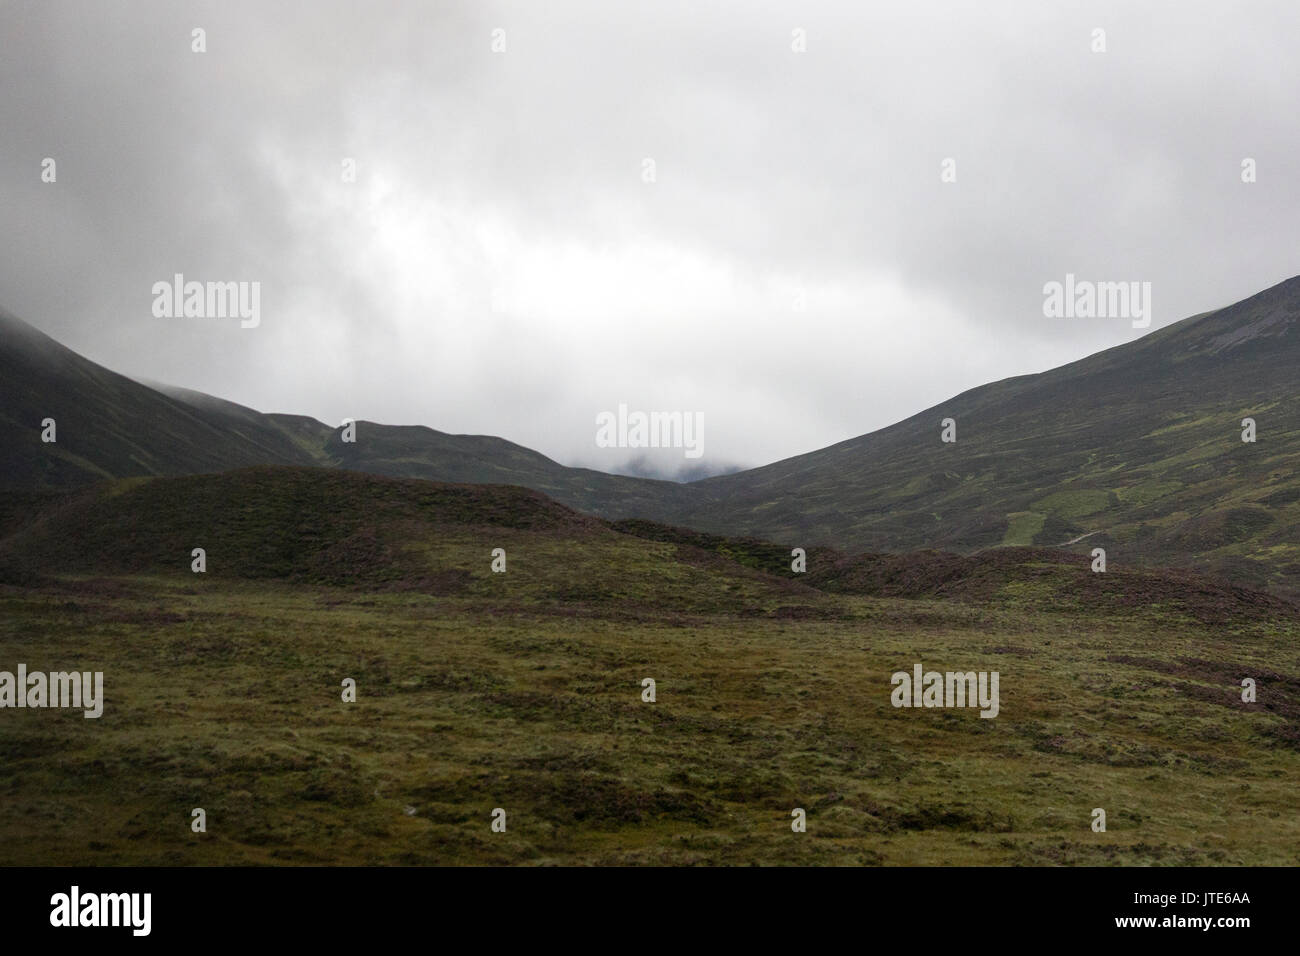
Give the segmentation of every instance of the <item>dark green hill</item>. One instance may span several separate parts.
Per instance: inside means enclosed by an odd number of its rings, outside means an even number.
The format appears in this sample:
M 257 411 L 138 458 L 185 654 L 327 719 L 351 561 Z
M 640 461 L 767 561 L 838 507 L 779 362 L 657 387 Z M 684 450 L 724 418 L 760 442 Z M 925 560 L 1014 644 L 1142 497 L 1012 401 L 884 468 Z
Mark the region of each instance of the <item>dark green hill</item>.
M 341 442 L 341 430 L 302 415 L 269 414 L 183 387 L 134 381 L 88 361 L 15 317 L 0 311 L 0 424 L 8 438 L 0 448 L 0 487 L 17 491 L 72 488 L 111 478 L 208 473 L 261 464 L 331 466 L 386 476 L 485 484 L 514 484 L 536 489 L 589 512 L 631 514 L 659 512 L 667 501 L 683 508 L 688 492 L 677 483 L 610 475 L 587 469 L 568 468 L 540 454 L 506 440 L 489 436 L 451 435 L 421 426 L 394 426 L 358 421 L 356 443 Z M 57 442 L 42 443 L 40 424 L 46 417 L 56 420 Z
M 1252 586 L 1300 594 L 1300 409 L 1292 396 L 1300 354 L 1300 277 L 1230 306 L 1180 321 L 1130 343 L 1050 371 L 981 386 L 887 428 L 772 465 L 686 484 L 611 475 L 569 467 L 501 438 L 447 434 L 423 427 L 357 422 L 357 442 L 342 443 L 340 430 L 303 416 L 268 415 L 189 390 L 140 385 L 88 362 L 12 317 L 0 316 L 0 418 L 9 438 L 0 449 L 0 485 L 25 493 L 76 487 L 107 478 L 204 473 L 257 464 L 326 466 L 402 478 L 529 487 L 584 512 L 613 520 L 638 518 L 796 547 L 830 546 L 847 552 L 907 552 L 928 548 L 968 554 L 999 545 L 1061 548 L 1080 554 L 1104 546 L 1112 567 L 1175 566 L 1212 572 Z M 47 416 L 58 420 L 58 445 L 41 444 L 39 423 Z M 1257 442 L 1241 442 L 1241 421 L 1248 416 L 1257 422 Z M 939 441 L 943 418 L 957 420 L 957 442 Z M 8 527 L 21 518 L 24 506 L 15 502 L 3 514 Z
M 1293 397 L 1300 359 L 1300 277 L 1230 307 L 1185 320 L 1129 344 L 1044 373 L 1010 379 L 971 390 L 889 428 L 768 466 L 695 483 L 699 504 L 671 515 L 675 522 L 712 531 L 752 535 L 804 545 L 823 543 L 858 551 L 900 551 L 932 546 L 966 553 L 998 545 L 1060 546 L 1087 534 L 1070 547 L 1081 552 L 1104 545 L 1112 562 L 1194 566 L 1231 574 L 1240 580 L 1295 589 L 1300 581 L 1300 407 Z M 1241 422 L 1247 416 L 1258 422 L 1258 441 L 1243 444 Z M 957 420 L 957 442 L 941 443 L 941 419 Z
M 782 607 L 816 598 L 815 616 L 837 617 L 837 599 L 787 577 L 762 573 L 733 562 L 680 561 L 675 546 L 621 533 L 601 521 L 518 486 L 452 484 L 363 474 L 342 469 L 263 466 L 207 475 L 125 479 L 40 498 L 36 516 L 0 539 L 0 586 L 41 587 L 58 579 L 131 575 L 162 576 L 189 586 L 228 588 L 241 582 L 276 581 L 298 588 L 344 588 L 368 593 L 411 592 L 470 601 L 481 613 L 516 613 L 521 609 L 566 615 L 664 620 L 676 615 L 776 616 Z M 206 567 L 201 575 L 191 567 L 194 549 L 203 548 Z M 506 572 L 498 574 L 492 567 L 496 549 L 506 553 Z
M 257 414 L 234 415 L 218 407 L 201 408 L 182 402 L 90 362 L 0 309 L 0 426 L 5 434 L 0 446 L 0 488 L 27 491 L 45 488 L 72 488 L 108 478 L 210 472 L 257 464 L 308 464 L 311 460 L 276 427 Z M 41 442 L 42 420 L 54 419 L 56 442 Z
M 1218 624 L 1297 618 L 1297 607 L 1273 596 L 1184 573 L 1130 568 L 1095 575 L 1085 558 L 1056 550 L 1008 547 L 970 556 L 942 552 L 848 555 L 828 549 L 812 549 L 805 574 L 791 572 L 789 548 L 753 538 L 729 538 L 639 520 L 611 522 L 582 514 L 531 490 L 513 486 L 448 484 L 304 467 L 257 467 L 210 475 L 126 479 L 43 499 L 40 517 L 0 539 L 0 584 L 34 585 L 67 575 L 163 575 L 198 583 L 220 580 L 279 580 L 307 586 L 414 592 L 490 600 L 514 607 L 563 607 L 567 613 L 661 617 L 664 613 L 719 613 L 787 618 L 837 618 L 843 614 L 839 596 L 949 600 L 1001 608 L 1140 617 Z M 490 569 L 494 548 L 506 551 L 510 569 L 498 576 Z M 206 571 L 198 576 L 190 568 L 195 547 L 205 550 Z
M 33 573 L 191 573 L 191 550 L 202 547 L 207 554 L 207 573 L 217 577 L 299 579 L 319 583 L 368 585 L 405 579 L 414 588 L 428 583 L 414 546 L 449 532 L 481 531 L 489 542 L 491 529 L 531 530 L 582 538 L 604 526 L 533 491 L 511 486 L 450 485 L 321 469 L 265 466 L 206 475 L 121 480 L 65 495 L 63 503 L 0 542 L 0 568 L 11 579 Z
M 356 442 L 343 443 L 340 429 L 331 430 L 322 451 L 335 466 L 375 474 L 449 482 L 516 484 L 538 490 L 570 506 L 595 515 L 624 516 L 660 515 L 688 507 L 692 497 L 690 486 L 668 481 L 611 475 L 590 469 L 566 467 L 532 450 L 498 437 L 448 434 L 423 426 L 392 426 L 363 421 L 356 424 Z

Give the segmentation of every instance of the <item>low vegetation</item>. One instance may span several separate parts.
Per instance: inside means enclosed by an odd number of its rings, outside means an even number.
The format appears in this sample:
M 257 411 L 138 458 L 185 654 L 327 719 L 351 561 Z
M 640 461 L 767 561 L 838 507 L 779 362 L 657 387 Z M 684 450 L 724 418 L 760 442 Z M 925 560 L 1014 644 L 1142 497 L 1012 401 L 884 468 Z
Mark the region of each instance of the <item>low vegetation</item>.
M 807 574 L 791 573 L 789 548 L 642 523 L 605 524 L 522 489 L 458 487 L 306 469 L 253 469 L 216 476 L 148 480 L 79 494 L 0 541 L 0 669 L 104 671 L 105 710 L 95 721 L 74 710 L 0 710 L 0 861 L 9 864 L 1291 864 L 1300 862 L 1294 783 L 1300 767 L 1300 621 L 1289 603 L 1163 571 L 1091 573 L 1085 559 L 1019 547 L 973 555 L 854 556 L 810 549 Z M 928 669 L 1000 672 L 1001 712 L 992 720 L 971 709 L 893 708 L 889 675 L 920 662 Z M 191 548 L 206 548 L 208 571 L 191 572 Z M 1257 681 L 1258 702 L 1242 703 L 1241 680 Z M 792 809 L 807 811 L 807 833 L 791 831 Z M 206 810 L 207 833 L 191 831 L 192 809 Z M 493 548 L 506 551 L 506 573 L 491 571 Z M 343 679 L 356 680 L 356 703 L 342 702 Z M 506 832 L 491 831 L 493 809 L 506 810 Z M 1107 811 L 1106 832 L 1091 830 L 1094 808 Z M 644 678 L 655 680 L 655 702 L 642 700 Z

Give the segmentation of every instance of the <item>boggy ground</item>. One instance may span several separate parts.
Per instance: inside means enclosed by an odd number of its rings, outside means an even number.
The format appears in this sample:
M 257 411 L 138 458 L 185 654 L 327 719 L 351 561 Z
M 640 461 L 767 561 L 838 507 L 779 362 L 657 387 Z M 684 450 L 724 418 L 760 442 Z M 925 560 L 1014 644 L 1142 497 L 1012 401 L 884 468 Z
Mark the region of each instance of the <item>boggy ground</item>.
M 303 516 L 310 500 L 332 515 L 333 497 L 298 494 L 296 509 L 272 509 L 254 488 L 242 500 L 223 487 L 212 501 L 241 503 L 205 520 L 150 493 L 148 534 L 132 539 L 126 519 L 148 487 L 126 486 L 79 510 L 81 550 L 65 543 L 74 521 L 53 516 L 18 542 L 31 560 L 0 585 L 0 669 L 104 671 L 105 706 L 98 721 L 73 711 L 0 709 L 0 864 L 982 864 L 1298 864 L 1300 831 L 1294 796 L 1300 761 L 1300 624 L 1287 608 L 1231 590 L 1088 570 L 1032 551 L 960 567 L 941 555 L 903 561 L 810 554 L 808 575 L 782 577 L 760 567 L 788 549 L 637 527 L 636 534 L 577 516 L 531 493 L 484 492 L 485 511 L 459 491 L 417 482 L 426 505 L 398 508 L 402 484 L 373 486 L 362 527 Z M 1000 672 L 1000 711 L 893 708 L 889 675 L 920 662 L 928 669 Z M 188 545 L 208 539 L 208 573 L 190 573 Z M 1241 703 L 1241 680 L 1257 681 L 1258 703 Z M 507 573 L 490 571 L 493 547 L 508 552 Z M 191 832 L 191 809 L 207 811 L 207 833 Z M 791 831 L 792 809 L 807 811 L 807 832 Z M 341 701 L 343 679 L 357 681 L 356 703 Z M 1091 830 L 1094 807 L 1106 810 L 1107 832 Z M 493 809 L 506 810 L 506 832 L 491 831 Z M 642 701 L 645 677 L 656 680 L 657 701 Z
M 73 581 L 0 598 L 5 667 L 103 670 L 106 701 L 103 718 L 88 721 L 77 711 L 0 711 L 0 861 L 6 864 L 465 863 L 858 864 L 1294 864 L 1300 861 L 1300 823 L 1295 812 L 1300 689 L 1293 630 L 1233 632 L 1132 617 L 1082 623 L 1077 617 L 899 599 L 839 598 L 829 620 L 680 613 L 663 622 L 462 598 L 299 590 L 248 584 L 218 588 L 153 578 Z M 888 675 L 919 661 L 928 668 L 1000 671 L 1000 714 L 989 721 L 970 709 L 894 709 Z M 1240 704 L 1240 677 L 1258 680 L 1260 703 Z M 190 811 L 207 810 L 207 834 L 190 832 Z M 794 807 L 807 810 L 807 833 L 790 830 Z M 341 702 L 343 678 L 357 680 L 357 702 Z M 1107 810 L 1107 832 L 1089 828 L 1096 806 Z M 506 809 L 506 833 L 491 832 L 490 814 Z M 658 682 L 655 703 L 641 701 L 645 676 Z

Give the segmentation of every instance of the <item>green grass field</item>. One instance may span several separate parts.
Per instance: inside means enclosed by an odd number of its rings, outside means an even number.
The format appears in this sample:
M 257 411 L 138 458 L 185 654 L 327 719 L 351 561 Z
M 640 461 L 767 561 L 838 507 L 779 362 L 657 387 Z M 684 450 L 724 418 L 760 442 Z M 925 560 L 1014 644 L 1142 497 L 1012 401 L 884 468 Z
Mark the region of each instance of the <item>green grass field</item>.
M 1300 623 L 1279 604 L 1250 605 L 1248 594 L 1206 596 L 1185 581 L 1159 592 L 1148 578 L 1098 574 L 1001 549 L 985 559 L 847 561 L 813 553 L 805 580 L 767 568 L 782 549 L 649 526 L 605 526 L 528 493 L 293 472 L 268 485 L 259 472 L 138 485 L 17 539 L 31 560 L 0 586 L 0 669 L 104 671 L 104 716 L 90 721 L 74 710 L 0 709 L 0 864 L 1137 864 L 1295 864 L 1300 861 L 1300 819 L 1293 809 L 1300 761 Z M 1000 672 L 1000 712 L 892 707 L 890 675 L 919 662 L 931 669 Z M 210 520 L 209 573 L 189 573 L 190 509 L 204 482 L 223 482 L 218 499 L 243 502 Z M 81 560 L 106 570 L 53 573 L 73 557 L 56 547 L 81 520 L 109 529 L 147 506 L 154 520 L 97 544 L 82 533 Z M 390 518 L 361 530 L 325 518 L 370 493 L 363 514 Z M 168 558 L 129 573 L 109 565 L 138 563 L 163 541 Z M 1259 703 L 1240 702 L 1241 678 L 1258 681 Z M 301 505 L 281 540 L 285 494 Z M 358 583 L 331 584 L 345 555 Z M 507 573 L 490 571 L 492 547 L 507 550 Z M 191 832 L 192 809 L 206 810 L 207 832 Z M 807 832 L 792 832 L 792 809 L 806 810 Z M 1093 808 L 1106 810 L 1107 832 L 1091 830 Z M 357 702 L 342 702 L 343 679 L 356 680 Z M 506 810 L 506 832 L 490 829 L 493 809 Z M 656 680 L 656 702 L 641 700 L 645 677 Z M 420 491 L 422 503 L 402 505 L 403 489 Z M 921 596 L 881 596 L 905 585 Z
M 1300 861 L 1300 821 L 1295 814 L 1297 665 L 1294 632 L 1228 635 L 1131 619 L 1081 626 L 1077 618 L 903 600 L 844 599 L 830 621 L 687 614 L 663 623 L 473 600 L 240 586 L 217 589 L 154 579 L 84 582 L 2 598 L 4 652 L 33 668 L 104 670 L 106 707 L 99 721 L 72 711 L 6 711 L 0 808 L 0 860 L 8 864 L 341 863 L 1295 864 Z M 985 721 L 973 710 L 893 709 L 888 674 L 917 662 L 940 669 L 997 669 L 1001 676 L 1001 714 Z M 1259 676 L 1262 704 L 1235 704 L 1238 674 Z M 190 810 L 207 810 L 207 833 L 190 832 Z M 1107 810 L 1107 833 L 1090 830 L 1093 807 Z M 794 807 L 807 810 L 807 833 L 791 832 Z M 357 680 L 357 702 L 341 702 L 344 677 Z M 506 809 L 506 833 L 491 832 L 490 813 Z M 657 681 L 657 702 L 640 699 L 645 676 Z

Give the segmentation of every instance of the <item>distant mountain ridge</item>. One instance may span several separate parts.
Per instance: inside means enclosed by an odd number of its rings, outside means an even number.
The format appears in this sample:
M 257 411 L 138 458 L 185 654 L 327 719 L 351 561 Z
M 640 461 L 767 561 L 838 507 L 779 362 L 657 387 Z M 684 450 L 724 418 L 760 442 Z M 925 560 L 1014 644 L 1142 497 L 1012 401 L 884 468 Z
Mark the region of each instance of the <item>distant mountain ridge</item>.
M 266 414 L 187 389 L 140 384 L 87 361 L 16 318 L 0 312 L 0 418 L 9 439 L 0 449 L 0 486 L 25 493 L 80 486 L 109 478 L 206 473 L 259 464 L 341 468 L 393 477 L 528 487 L 581 511 L 611 519 L 640 518 L 722 534 L 751 536 L 794 546 L 829 546 L 846 551 L 892 552 L 934 547 L 964 554 L 999 545 L 1061 547 L 1083 554 L 1102 546 L 1112 561 L 1199 568 L 1286 593 L 1300 593 L 1300 415 L 1293 397 L 1300 355 L 1300 282 L 1296 277 L 1223 309 L 1190 317 L 1137 340 L 1049 371 L 980 386 L 887 428 L 770 465 L 688 483 L 619 476 L 565 466 L 519 445 L 495 437 L 450 435 L 430 428 L 359 422 L 357 443 L 341 442 L 341 431 L 305 416 Z M 40 421 L 57 419 L 58 442 L 40 442 Z M 957 442 L 940 441 L 940 421 L 956 420 Z M 1242 418 L 1256 420 L 1257 441 L 1241 441 Z
M 382 475 L 479 484 L 512 484 L 532 488 L 582 510 L 624 509 L 629 514 L 652 511 L 683 494 L 678 483 L 612 475 L 588 469 L 569 468 L 523 446 L 492 436 L 449 435 L 423 426 L 391 426 L 365 421 L 357 422 L 360 442 L 343 443 L 342 430 L 301 415 L 268 414 L 190 389 L 129 379 L 87 360 L 9 313 L 0 310 L 0 423 L 9 439 L 0 449 L 0 489 L 17 490 L 72 488 L 111 478 L 200 474 L 259 464 L 339 467 Z M 40 423 L 47 418 L 55 419 L 56 442 L 42 443 Z
M 1294 396 L 1300 357 L 1300 278 L 1293 278 L 1236 304 L 1172 324 L 1150 335 L 1053 370 L 981 386 L 882 430 L 782 462 L 699 483 L 701 505 L 673 517 L 681 525 L 784 540 L 825 542 L 856 550 L 893 551 L 932 546 L 965 553 L 996 545 L 1070 546 L 1084 552 L 1103 546 L 1118 560 L 1210 569 L 1250 583 L 1294 589 L 1300 581 L 1300 411 Z M 940 442 L 940 421 L 956 419 L 957 442 Z M 1256 420 L 1257 441 L 1241 441 L 1243 418 Z
M 0 485 L 7 489 L 67 488 L 109 478 L 209 472 L 256 464 L 312 464 L 281 428 L 256 413 L 236 415 L 217 408 L 204 408 L 151 389 L 85 359 L 7 312 L 0 311 L 0 423 L 7 439 L 0 448 Z M 42 442 L 42 421 L 55 420 L 55 442 Z M 231 409 L 241 408 L 231 403 L 218 403 Z

